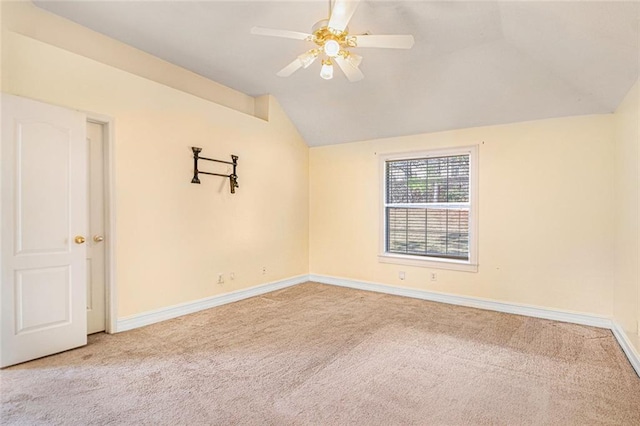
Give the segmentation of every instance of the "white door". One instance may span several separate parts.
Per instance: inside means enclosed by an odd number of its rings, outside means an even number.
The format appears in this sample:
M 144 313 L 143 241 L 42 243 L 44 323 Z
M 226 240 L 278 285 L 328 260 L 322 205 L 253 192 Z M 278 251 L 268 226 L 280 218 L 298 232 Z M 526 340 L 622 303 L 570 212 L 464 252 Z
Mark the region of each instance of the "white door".
M 82 113 L 2 93 L 1 190 L 1 246 L 0 331 L 1 335 L 0 368 L 66 350 L 86 344 L 86 245 L 83 241 L 87 230 L 87 179 L 86 118 Z
M 87 122 L 88 163 L 89 171 L 89 194 L 87 198 L 89 202 L 89 234 L 91 238 L 87 238 L 87 334 L 105 331 L 105 264 L 104 209 L 104 132 L 102 124 Z

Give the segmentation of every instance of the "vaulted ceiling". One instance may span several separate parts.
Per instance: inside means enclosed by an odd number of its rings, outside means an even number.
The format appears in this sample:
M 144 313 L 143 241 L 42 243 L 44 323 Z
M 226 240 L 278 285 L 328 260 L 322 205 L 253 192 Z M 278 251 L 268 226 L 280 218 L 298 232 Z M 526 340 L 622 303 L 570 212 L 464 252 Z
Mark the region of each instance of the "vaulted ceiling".
M 314 23 L 328 16 L 328 1 L 203 1 L 89 1 L 35 1 L 38 6 L 249 95 L 274 94 L 310 146 L 564 116 L 613 112 L 639 75 L 640 51 L 640 2 L 558 2 L 362 1 L 348 27 L 352 34 L 413 34 L 416 42 L 411 50 L 355 48 L 364 58 L 360 67 L 366 79 L 351 84 L 337 69 L 332 81 L 319 78 L 320 61 L 284 79 L 275 74 L 301 53 L 315 46 L 310 42 L 248 34 L 252 26 L 310 32 Z

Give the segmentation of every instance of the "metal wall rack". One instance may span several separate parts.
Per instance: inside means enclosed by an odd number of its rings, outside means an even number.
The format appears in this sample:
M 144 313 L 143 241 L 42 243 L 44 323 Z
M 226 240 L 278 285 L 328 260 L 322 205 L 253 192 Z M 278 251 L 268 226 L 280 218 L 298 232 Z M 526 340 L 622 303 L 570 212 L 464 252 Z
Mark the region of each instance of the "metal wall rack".
M 194 175 L 191 182 L 195 184 L 200 184 L 199 174 L 203 174 L 224 177 L 229 178 L 230 182 L 230 190 L 232 194 L 235 193 L 235 188 L 238 188 L 239 186 L 237 181 L 238 177 L 236 173 L 237 161 L 239 157 L 235 155 L 231 155 L 232 162 L 203 157 L 200 157 L 199 154 L 202 150 L 202 148 L 196 147 L 192 147 L 194 162 Z M 226 164 L 233 165 L 233 172 L 227 175 L 223 174 L 208 172 L 200 171 L 198 168 L 198 160 L 203 160 Z

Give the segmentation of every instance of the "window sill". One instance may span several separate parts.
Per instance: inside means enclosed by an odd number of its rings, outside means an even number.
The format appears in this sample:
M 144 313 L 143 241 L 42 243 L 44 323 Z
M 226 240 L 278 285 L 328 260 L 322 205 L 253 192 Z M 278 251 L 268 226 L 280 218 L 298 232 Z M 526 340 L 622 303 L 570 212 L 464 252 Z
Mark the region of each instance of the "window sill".
M 465 261 L 461 261 L 449 259 L 423 258 L 416 256 L 401 255 L 385 253 L 378 255 L 378 261 L 381 263 L 387 263 L 421 267 L 429 268 L 455 270 L 459 271 L 474 272 L 478 272 L 478 265 Z

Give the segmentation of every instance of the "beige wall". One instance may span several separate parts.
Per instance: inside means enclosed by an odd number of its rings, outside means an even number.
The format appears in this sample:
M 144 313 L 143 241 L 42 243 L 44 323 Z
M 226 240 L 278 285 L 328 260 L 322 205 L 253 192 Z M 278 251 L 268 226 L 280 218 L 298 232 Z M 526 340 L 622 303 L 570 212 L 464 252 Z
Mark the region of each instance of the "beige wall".
M 118 317 L 122 317 L 301 274 L 308 273 L 308 148 L 275 100 L 269 99 L 269 122 L 265 121 L 45 43 L 11 32 L 4 32 L 2 42 L 2 91 L 72 108 L 108 115 L 115 120 L 115 166 L 116 180 Z M 228 182 L 219 177 L 203 176 L 201 185 L 191 184 L 192 158 L 190 146 L 202 146 L 204 156 L 226 159 L 232 154 L 239 155 L 239 189 L 234 196 L 229 193 Z M 227 274 L 224 286 L 215 284 L 218 271 Z M 229 272 L 235 272 L 235 281 L 229 281 Z M 262 274 L 262 266 L 267 266 L 267 274 Z
M 116 168 L 118 313 L 121 317 L 308 272 L 442 292 L 615 317 L 631 333 L 640 318 L 638 280 L 638 83 L 614 115 L 575 117 L 385 139 L 314 148 L 310 151 L 273 97 L 256 100 L 168 64 L 36 8 L 29 4 L 2 6 L 2 91 L 107 115 L 115 119 Z M 465 145 L 480 145 L 480 215 L 479 273 L 470 273 L 378 263 L 379 210 L 378 154 Z M 240 155 L 240 190 L 231 196 L 223 179 L 204 176 L 202 185 L 190 185 L 191 145 L 203 146 L 206 156 L 226 158 L 232 153 Z M 218 272 L 226 273 L 224 286 L 214 284 Z M 427 277 L 432 270 L 439 274 L 435 283 Z M 398 271 L 406 271 L 406 280 L 399 280 Z M 230 282 L 228 273 L 234 272 L 237 278 Z M 253 118 L 252 113 L 270 120 Z
M 640 312 L 639 239 L 639 195 L 640 187 L 639 183 L 640 107 L 640 83 L 636 83 L 619 107 L 615 114 L 615 209 L 616 219 L 615 246 L 616 254 L 614 292 L 614 319 L 630 334 L 637 334 L 640 320 Z
M 612 115 L 566 118 L 367 141 L 314 148 L 310 150 L 310 272 L 320 274 L 407 287 L 608 316 L 612 313 L 613 247 L 613 170 Z M 479 144 L 479 272 L 474 273 L 385 264 L 378 261 L 380 214 L 379 154 L 466 145 Z M 431 271 L 437 271 L 438 279 L 435 283 L 428 279 Z M 407 273 L 403 282 L 398 277 L 399 270 Z

